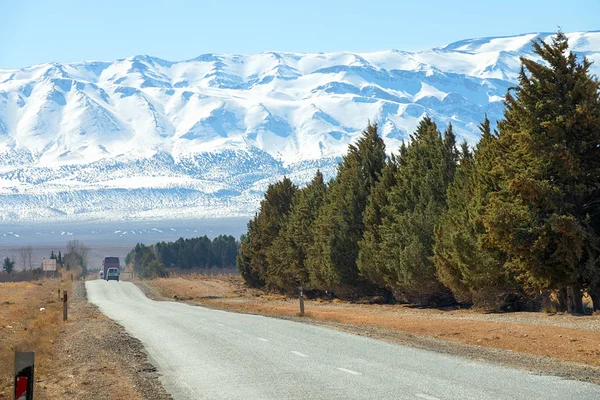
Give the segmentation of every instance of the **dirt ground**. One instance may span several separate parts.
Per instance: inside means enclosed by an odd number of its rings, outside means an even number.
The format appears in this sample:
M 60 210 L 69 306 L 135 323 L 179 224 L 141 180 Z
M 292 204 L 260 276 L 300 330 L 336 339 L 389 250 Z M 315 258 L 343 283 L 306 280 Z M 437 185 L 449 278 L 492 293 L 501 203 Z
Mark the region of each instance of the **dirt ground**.
M 141 343 L 127 334 L 122 327 L 105 317 L 86 300 L 84 281 L 69 282 L 69 318 L 66 323 L 62 321 L 62 303 L 59 303 L 56 289 L 65 285 L 58 278 L 34 283 L 0 284 L 0 342 L 0 399 L 12 399 L 14 348 L 36 351 L 36 360 L 34 393 L 36 399 L 171 399 L 160 383 L 158 374 L 153 366 L 148 363 L 146 354 Z M 5 321 L 9 321 L 11 328 L 6 328 Z M 42 306 L 45 310 L 39 311 Z
M 600 383 L 600 316 L 575 316 L 560 314 L 532 313 L 516 313 L 486 314 L 472 310 L 460 309 L 422 309 L 401 305 L 354 304 L 339 301 L 305 300 L 305 316 L 298 319 L 299 305 L 298 300 L 245 288 L 241 279 L 237 277 L 198 277 L 194 279 L 171 278 L 148 281 L 139 285 L 149 294 L 161 298 L 248 313 L 254 313 L 301 320 L 312 323 L 323 324 L 360 334 L 430 349 L 488 360 L 541 372 L 545 372 Z

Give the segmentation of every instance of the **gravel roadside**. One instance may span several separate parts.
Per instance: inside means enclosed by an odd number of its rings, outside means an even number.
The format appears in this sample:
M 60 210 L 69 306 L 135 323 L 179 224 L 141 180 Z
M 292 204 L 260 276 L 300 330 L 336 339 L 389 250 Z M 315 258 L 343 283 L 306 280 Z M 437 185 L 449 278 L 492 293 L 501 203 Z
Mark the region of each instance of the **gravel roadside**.
M 146 353 L 141 342 L 127 334 L 123 327 L 102 315 L 97 308 L 87 302 L 84 282 L 75 282 L 69 300 L 69 321 L 62 331 L 56 344 L 56 370 L 54 375 L 45 381 L 36 381 L 36 398 L 43 399 L 67 398 L 72 399 L 138 399 L 161 400 L 171 399 L 159 380 L 160 376 L 148 361 Z
M 401 311 L 402 315 L 410 315 L 421 318 L 434 318 L 454 320 L 463 320 L 480 321 L 497 322 L 519 324 L 527 324 L 545 326 L 550 326 L 590 331 L 593 332 L 600 332 L 600 316 L 577 316 L 564 313 L 540 313 L 529 312 L 497 313 L 486 313 L 470 310 L 458 310 L 450 312 L 444 311 L 442 312 L 434 309 L 413 311 L 406 306 L 402 306 Z

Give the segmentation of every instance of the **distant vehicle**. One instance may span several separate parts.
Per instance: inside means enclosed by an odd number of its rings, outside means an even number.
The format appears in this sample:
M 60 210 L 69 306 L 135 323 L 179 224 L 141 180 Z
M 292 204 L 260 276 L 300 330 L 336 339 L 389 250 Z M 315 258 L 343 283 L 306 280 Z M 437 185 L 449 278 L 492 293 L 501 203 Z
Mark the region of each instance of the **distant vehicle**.
M 120 275 L 118 268 L 116 268 L 110 267 L 112 268 L 108 268 L 106 279 L 107 281 L 112 280 L 116 280 L 118 283 L 119 279 L 119 275 Z
M 108 269 L 111 268 L 116 268 L 117 272 L 117 275 L 120 271 L 120 264 L 119 257 L 105 257 L 102 263 L 102 268 L 104 279 L 108 280 Z
M 100 274 L 100 279 L 104 279 L 104 271 L 100 271 L 99 276 Z

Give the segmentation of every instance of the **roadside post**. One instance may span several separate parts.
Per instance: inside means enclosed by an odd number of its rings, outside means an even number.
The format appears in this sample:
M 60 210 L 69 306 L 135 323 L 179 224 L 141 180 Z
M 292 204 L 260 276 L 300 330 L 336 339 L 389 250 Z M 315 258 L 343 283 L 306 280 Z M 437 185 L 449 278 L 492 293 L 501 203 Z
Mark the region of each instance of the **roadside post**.
M 63 321 L 67 321 L 67 302 L 68 298 L 67 291 L 64 291 L 63 304 Z
M 35 352 L 17 352 L 15 354 L 15 370 L 14 391 L 16 400 L 33 400 L 34 372 L 34 360 Z
M 61 301 L 60 288 L 58 290 L 58 301 L 60 302 Z
M 298 287 L 299 291 L 300 295 L 299 294 L 300 308 L 300 316 L 304 316 L 304 306 L 303 291 L 303 287 L 301 286 Z

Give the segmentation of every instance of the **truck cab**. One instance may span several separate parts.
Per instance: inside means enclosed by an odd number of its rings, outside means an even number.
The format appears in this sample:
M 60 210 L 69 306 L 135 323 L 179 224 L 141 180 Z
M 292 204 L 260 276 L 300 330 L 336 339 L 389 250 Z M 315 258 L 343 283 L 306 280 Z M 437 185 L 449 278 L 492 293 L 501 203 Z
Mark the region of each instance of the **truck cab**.
M 120 264 L 119 257 L 105 257 L 102 263 L 103 264 L 102 269 L 105 281 L 111 280 L 115 280 L 119 281 L 120 269 Z

